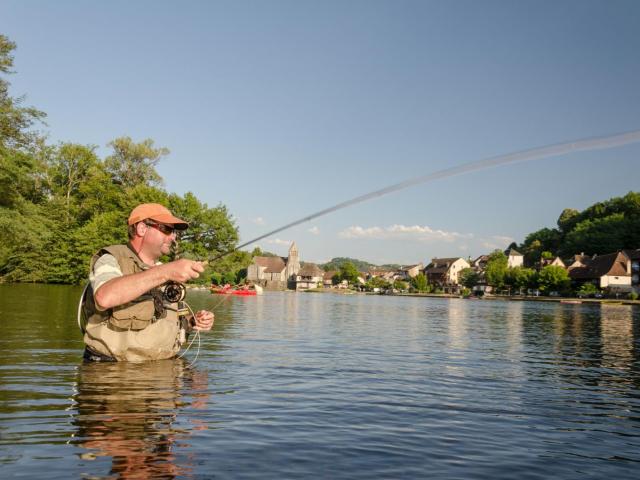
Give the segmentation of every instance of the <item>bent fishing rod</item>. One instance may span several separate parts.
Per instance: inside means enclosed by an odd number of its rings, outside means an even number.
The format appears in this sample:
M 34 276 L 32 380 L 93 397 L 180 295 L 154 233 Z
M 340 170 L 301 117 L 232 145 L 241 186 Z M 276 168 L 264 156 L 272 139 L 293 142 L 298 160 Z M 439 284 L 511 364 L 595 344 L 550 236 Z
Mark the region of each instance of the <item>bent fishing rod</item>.
M 258 241 L 317 218 L 354 205 L 420 184 L 466 174 L 504 165 L 519 163 L 564 155 L 577 152 L 615 148 L 640 141 L 640 129 L 628 132 L 606 136 L 592 137 L 523 150 L 475 161 L 444 169 L 428 174 L 408 179 L 398 183 L 364 194 L 355 197 L 311 214 L 268 232 L 221 253 L 203 263 L 206 264 L 214 262 Z

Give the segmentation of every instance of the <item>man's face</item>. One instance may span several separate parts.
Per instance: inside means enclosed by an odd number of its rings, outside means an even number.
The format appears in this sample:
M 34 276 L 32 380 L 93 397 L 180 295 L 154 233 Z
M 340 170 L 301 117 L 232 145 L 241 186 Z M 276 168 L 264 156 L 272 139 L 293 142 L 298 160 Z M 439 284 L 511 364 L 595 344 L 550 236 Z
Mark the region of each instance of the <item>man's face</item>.
M 167 225 L 149 220 L 144 222 L 146 229 L 144 232 L 144 245 L 149 254 L 155 258 L 159 258 L 163 255 L 169 254 L 173 243 L 176 241 L 176 232 L 173 225 Z

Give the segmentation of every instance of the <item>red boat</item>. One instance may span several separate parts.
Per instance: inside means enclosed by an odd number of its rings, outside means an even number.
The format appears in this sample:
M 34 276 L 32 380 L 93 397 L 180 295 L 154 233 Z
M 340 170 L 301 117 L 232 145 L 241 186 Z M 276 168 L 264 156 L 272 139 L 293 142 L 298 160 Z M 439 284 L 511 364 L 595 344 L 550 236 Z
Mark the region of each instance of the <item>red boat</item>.
M 261 293 L 261 288 L 256 286 L 248 288 L 246 287 L 242 287 L 240 288 L 227 286 L 219 287 L 211 286 L 211 294 L 235 295 L 240 296 L 255 296 Z

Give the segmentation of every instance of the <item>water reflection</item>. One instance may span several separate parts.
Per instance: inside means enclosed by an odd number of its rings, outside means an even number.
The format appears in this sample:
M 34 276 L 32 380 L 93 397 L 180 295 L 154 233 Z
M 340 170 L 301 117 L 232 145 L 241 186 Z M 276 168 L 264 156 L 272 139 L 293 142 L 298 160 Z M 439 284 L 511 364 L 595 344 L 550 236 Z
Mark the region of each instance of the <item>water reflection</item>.
M 187 475 L 192 469 L 194 457 L 178 462 L 174 451 L 177 441 L 187 438 L 192 430 L 206 428 L 206 424 L 192 425 L 187 428 L 179 428 L 178 416 L 183 409 L 189 406 L 195 409 L 206 407 L 208 397 L 206 372 L 187 368 L 183 360 L 167 360 L 141 364 L 125 363 L 84 363 L 79 368 L 75 398 L 77 412 L 73 422 L 77 430 L 72 442 L 86 450 L 80 457 L 91 468 L 91 462 L 109 456 L 111 460 L 109 475 L 118 478 L 170 478 Z M 184 392 L 190 392 L 191 401 L 184 397 Z M 96 467 L 103 466 L 103 462 L 97 462 Z

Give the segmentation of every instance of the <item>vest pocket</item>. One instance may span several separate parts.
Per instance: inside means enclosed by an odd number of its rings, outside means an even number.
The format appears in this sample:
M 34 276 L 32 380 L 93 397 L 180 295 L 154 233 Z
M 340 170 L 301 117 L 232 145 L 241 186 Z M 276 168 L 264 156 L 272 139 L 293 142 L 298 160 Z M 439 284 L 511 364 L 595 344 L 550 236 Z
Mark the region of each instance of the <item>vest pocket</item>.
M 155 308 L 153 300 L 145 300 L 145 301 L 129 304 L 123 307 L 113 309 L 111 316 L 108 323 L 118 329 L 127 330 L 141 330 L 145 328 L 154 320 Z

